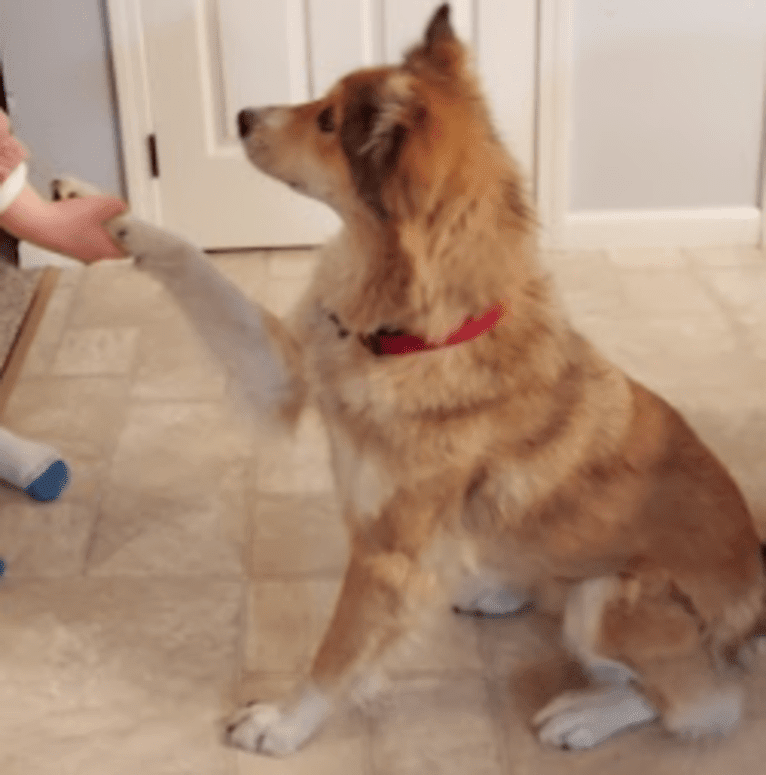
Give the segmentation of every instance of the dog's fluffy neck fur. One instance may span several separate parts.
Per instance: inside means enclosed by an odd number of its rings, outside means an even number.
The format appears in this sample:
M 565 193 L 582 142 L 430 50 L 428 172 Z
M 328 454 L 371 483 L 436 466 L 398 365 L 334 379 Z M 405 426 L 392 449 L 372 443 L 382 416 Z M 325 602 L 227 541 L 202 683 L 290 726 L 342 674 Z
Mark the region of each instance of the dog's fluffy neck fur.
M 422 213 L 397 215 L 382 221 L 368 213 L 348 219 L 346 226 L 325 251 L 324 271 L 345 279 L 343 287 L 339 278 L 337 299 L 328 301 L 345 326 L 356 333 L 368 334 L 383 327 L 406 330 L 433 342 L 443 339 L 470 317 L 478 317 L 499 301 L 508 304 L 513 315 L 523 301 L 520 297 L 528 283 L 548 285 L 537 260 L 535 227 L 522 193 L 508 186 L 471 185 L 471 181 L 448 180 L 429 196 L 432 205 Z M 342 266 L 352 256 L 354 266 Z M 514 180 L 510 168 L 504 179 Z

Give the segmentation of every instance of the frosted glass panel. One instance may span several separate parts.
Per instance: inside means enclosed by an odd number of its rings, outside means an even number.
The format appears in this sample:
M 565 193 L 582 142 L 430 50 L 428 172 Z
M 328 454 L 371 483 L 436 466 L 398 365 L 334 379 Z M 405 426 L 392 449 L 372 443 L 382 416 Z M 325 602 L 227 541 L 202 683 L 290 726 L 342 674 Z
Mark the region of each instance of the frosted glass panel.
M 751 206 L 756 204 L 763 111 L 766 28 L 766 3 L 736 0 L 575 0 L 573 60 L 571 210 Z

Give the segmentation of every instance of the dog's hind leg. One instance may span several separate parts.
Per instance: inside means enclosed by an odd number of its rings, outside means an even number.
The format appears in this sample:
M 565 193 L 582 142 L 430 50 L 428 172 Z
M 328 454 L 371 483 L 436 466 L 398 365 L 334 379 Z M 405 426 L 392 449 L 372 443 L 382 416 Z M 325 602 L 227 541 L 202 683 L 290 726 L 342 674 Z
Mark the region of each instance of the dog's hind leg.
M 135 257 L 137 267 L 149 273 L 163 283 L 189 318 L 202 338 L 225 367 L 251 407 L 255 409 L 258 419 L 293 425 L 305 401 L 306 388 L 302 375 L 302 356 L 299 346 L 282 323 L 264 308 L 246 298 L 237 288 L 218 272 L 202 251 L 174 234 L 128 216 L 122 216 L 106 225 L 113 237 Z
M 596 686 L 595 690 L 562 694 L 538 713 L 532 722 L 542 742 L 562 748 L 584 748 L 594 746 L 617 732 L 658 718 L 667 730 L 679 736 L 696 737 L 727 733 L 738 723 L 741 713 L 741 693 L 739 685 L 728 676 L 719 674 L 707 649 L 700 619 L 683 598 L 673 591 L 673 585 L 662 580 L 644 583 L 639 579 L 598 578 L 586 581 L 573 590 L 567 603 L 564 624 L 564 642 L 582 664 Z

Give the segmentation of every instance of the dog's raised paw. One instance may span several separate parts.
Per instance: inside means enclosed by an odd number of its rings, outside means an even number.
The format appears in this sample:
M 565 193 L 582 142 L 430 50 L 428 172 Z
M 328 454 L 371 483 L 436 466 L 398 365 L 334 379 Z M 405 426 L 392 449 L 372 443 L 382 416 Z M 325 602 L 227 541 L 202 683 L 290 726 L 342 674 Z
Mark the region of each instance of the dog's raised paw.
M 174 263 L 178 260 L 179 253 L 194 252 L 199 252 L 197 248 L 180 237 L 164 229 L 132 217 L 118 217 L 106 223 L 105 228 L 112 238 L 128 253 L 134 257 L 139 265 L 146 259 L 150 259 L 154 263 L 160 263 L 165 259 Z

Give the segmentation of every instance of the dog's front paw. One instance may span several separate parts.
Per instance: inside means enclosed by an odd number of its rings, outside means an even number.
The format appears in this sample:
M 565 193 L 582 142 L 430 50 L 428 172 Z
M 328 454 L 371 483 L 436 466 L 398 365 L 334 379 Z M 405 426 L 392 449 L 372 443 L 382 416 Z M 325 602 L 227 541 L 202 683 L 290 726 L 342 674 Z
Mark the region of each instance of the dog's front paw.
M 227 726 L 226 731 L 229 744 L 247 751 L 276 756 L 285 756 L 298 750 L 318 729 L 328 714 L 330 707 L 326 699 L 316 692 L 311 691 L 305 693 L 293 708 L 286 710 L 269 703 L 255 703 L 243 708 L 235 714 Z
M 199 252 L 197 248 L 180 237 L 168 231 L 143 221 L 130 217 L 120 217 L 107 222 L 104 226 L 112 238 L 129 254 L 135 258 L 137 266 L 148 260 L 155 264 L 160 264 L 165 261 L 170 264 L 175 264 L 178 260 L 180 255 L 190 252 L 195 253 Z
M 227 739 L 230 745 L 247 751 L 282 756 L 292 753 L 297 750 L 300 743 L 295 734 L 290 735 L 290 731 L 284 723 L 284 715 L 277 706 L 265 703 L 258 703 L 242 709 L 233 717 L 227 727 Z

